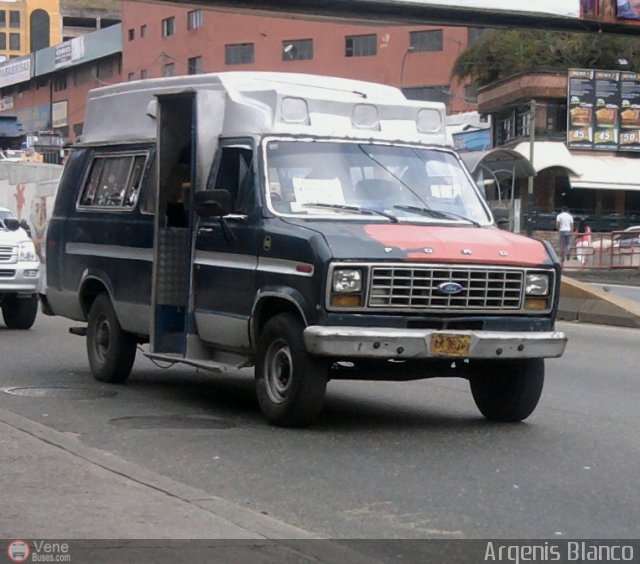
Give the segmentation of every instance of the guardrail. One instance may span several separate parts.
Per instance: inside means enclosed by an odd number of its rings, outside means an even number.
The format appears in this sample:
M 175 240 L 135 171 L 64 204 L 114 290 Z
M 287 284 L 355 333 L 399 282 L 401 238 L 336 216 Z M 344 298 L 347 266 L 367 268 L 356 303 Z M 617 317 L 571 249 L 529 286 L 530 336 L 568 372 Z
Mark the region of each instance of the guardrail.
M 614 231 L 609 233 L 592 233 L 590 243 L 575 243 L 575 237 L 569 252 L 569 258 L 564 261 L 564 268 L 568 270 L 573 269 L 640 269 L 640 231 Z

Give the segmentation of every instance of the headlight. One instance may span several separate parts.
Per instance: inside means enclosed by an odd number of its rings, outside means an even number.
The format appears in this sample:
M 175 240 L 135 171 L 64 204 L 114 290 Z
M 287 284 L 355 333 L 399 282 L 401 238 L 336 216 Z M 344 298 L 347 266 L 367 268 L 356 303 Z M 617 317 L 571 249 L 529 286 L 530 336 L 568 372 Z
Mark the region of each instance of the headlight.
M 339 293 L 351 293 L 360 292 L 362 288 L 362 272 L 358 269 L 342 269 L 333 271 L 333 276 L 332 287 L 334 292 Z
M 546 296 L 549 294 L 550 284 L 550 278 L 548 274 L 538 273 L 529 273 L 526 277 L 526 281 L 525 292 L 527 296 Z
M 36 253 L 35 246 L 33 242 L 25 242 L 20 244 L 18 256 L 18 261 L 28 261 L 35 262 L 39 261 L 38 257 Z

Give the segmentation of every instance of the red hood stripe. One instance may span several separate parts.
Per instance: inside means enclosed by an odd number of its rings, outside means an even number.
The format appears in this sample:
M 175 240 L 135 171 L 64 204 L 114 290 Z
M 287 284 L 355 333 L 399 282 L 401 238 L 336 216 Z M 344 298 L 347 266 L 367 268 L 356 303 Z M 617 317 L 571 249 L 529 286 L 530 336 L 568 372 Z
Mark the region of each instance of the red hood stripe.
M 503 264 L 535 266 L 549 261 L 549 257 L 543 244 L 539 241 L 494 228 L 423 226 L 395 224 L 370 224 L 365 227 L 366 234 L 387 247 L 397 248 L 407 253 L 407 260 L 431 262 L 462 262 L 492 264 Z

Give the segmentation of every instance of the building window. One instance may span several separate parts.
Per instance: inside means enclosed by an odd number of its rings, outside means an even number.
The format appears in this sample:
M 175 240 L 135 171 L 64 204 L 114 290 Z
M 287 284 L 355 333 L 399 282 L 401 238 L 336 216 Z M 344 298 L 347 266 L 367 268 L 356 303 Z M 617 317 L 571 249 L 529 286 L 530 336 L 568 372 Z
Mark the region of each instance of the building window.
M 436 30 L 420 31 L 410 32 L 410 47 L 415 52 L 426 52 L 443 51 L 443 30 L 441 29 Z
M 51 32 L 51 19 L 48 12 L 43 9 L 36 9 L 31 12 L 29 16 L 29 52 L 35 52 L 50 46 Z
M 76 68 L 74 76 L 74 85 L 78 86 L 79 85 L 85 84 L 93 80 L 95 78 L 93 65 L 88 64 L 88 65 L 81 67 Z
M 302 40 L 287 40 L 282 42 L 282 60 L 309 60 L 313 59 L 313 39 L 304 39 Z
M 162 20 L 162 36 L 165 37 L 171 36 L 175 34 L 175 17 L 171 17 Z
M 467 38 L 468 46 L 478 41 L 484 34 L 489 28 L 472 27 L 468 27 L 467 30 Z
M 20 12 L 11 10 L 9 13 L 9 24 L 11 28 L 20 28 Z
M 128 81 L 134 81 L 135 79 L 135 72 L 132 72 L 128 73 Z
M 40 77 L 36 77 L 36 89 L 40 89 L 48 86 L 49 82 L 47 77 L 46 77 L 38 76 Z
M 501 114 L 495 117 L 494 126 L 494 139 L 496 146 L 503 145 L 512 140 L 526 137 L 529 135 L 530 119 L 530 109 L 528 105 L 518 107 L 510 110 L 506 113 Z
M 135 39 L 135 30 L 134 28 L 130 28 L 128 31 L 128 40 L 131 41 Z
M 0 10 L 0 27 L 6 27 L 6 11 L 4 10 Z
M 377 35 L 375 34 L 368 35 L 348 36 L 345 39 L 345 57 L 369 56 L 373 56 L 377 54 Z
M 19 51 L 21 47 L 20 38 L 20 34 L 18 33 L 10 33 L 9 36 L 9 49 L 15 51 Z
M 163 76 L 166 77 L 170 77 L 175 76 L 175 63 L 168 63 L 163 65 Z
M 225 45 L 225 64 L 229 65 L 236 64 L 249 64 L 254 62 L 254 43 L 247 43 L 245 44 L 237 44 Z
M 54 76 L 53 80 L 53 84 L 54 90 L 55 92 L 66 90 L 67 86 L 67 77 L 65 73 L 64 75 L 62 75 Z
M 194 10 L 188 12 L 187 17 L 187 26 L 189 30 L 193 30 L 202 27 L 203 23 L 203 15 L 202 10 L 198 9 Z
M 448 104 L 450 100 L 450 89 L 449 85 L 444 85 L 440 86 L 428 86 L 404 88 L 402 90 L 407 98 L 413 100 L 420 100 L 440 102 Z
M 465 102 L 469 103 L 476 104 L 478 99 L 478 84 L 471 84 L 465 85 L 464 90 L 464 96 Z
M 144 24 L 140 26 L 140 36 L 141 38 L 146 37 L 147 33 L 147 26 L 148 25 Z
M 72 125 L 74 126 L 73 127 L 73 130 L 74 136 L 78 137 L 78 136 L 82 135 L 83 127 L 83 122 Z
M 113 76 L 114 72 L 113 65 L 113 60 L 108 60 L 106 61 L 99 61 L 97 67 L 97 78 L 102 79 L 108 78 Z
M 196 56 L 198 57 L 193 57 L 188 59 L 188 75 L 201 74 L 203 71 L 203 62 L 201 56 Z
M 148 77 L 148 73 L 147 69 L 142 69 L 140 72 L 140 79 L 145 79 Z
M 7 48 L 7 40 L 6 33 L 2 32 L 0 32 L 0 50 L 6 50 Z
M 30 83 L 28 82 L 23 82 L 25 83 L 20 83 L 18 86 L 18 93 L 21 94 L 30 90 Z

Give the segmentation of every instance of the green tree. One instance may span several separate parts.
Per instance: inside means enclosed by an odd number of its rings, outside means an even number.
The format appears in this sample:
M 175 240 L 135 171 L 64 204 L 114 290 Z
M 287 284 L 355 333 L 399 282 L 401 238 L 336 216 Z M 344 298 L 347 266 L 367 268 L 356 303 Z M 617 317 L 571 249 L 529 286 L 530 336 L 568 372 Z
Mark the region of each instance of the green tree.
M 452 75 L 463 81 L 468 81 L 482 86 L 520 72 L 529 72 L 537 70 L 557 70 L 564 71 L 569 68 L 620 69 L 618 59 L 623 58 L 629 60 L 629 70 L 640 70 L 640 38 L 599 33 L 577 33 L 524 30 L 497 29 L 488 31 L 459 55 L 454 64 Z

